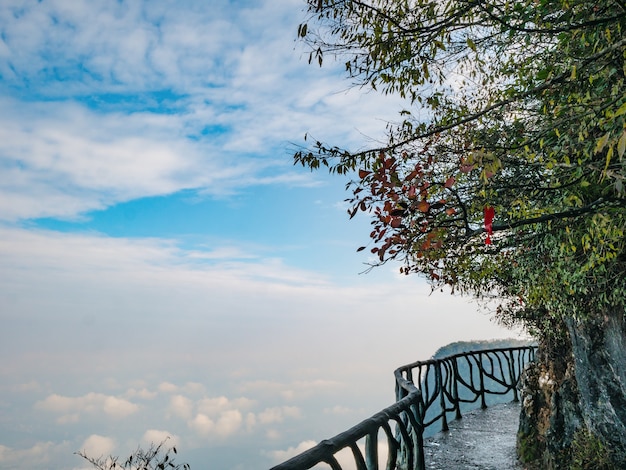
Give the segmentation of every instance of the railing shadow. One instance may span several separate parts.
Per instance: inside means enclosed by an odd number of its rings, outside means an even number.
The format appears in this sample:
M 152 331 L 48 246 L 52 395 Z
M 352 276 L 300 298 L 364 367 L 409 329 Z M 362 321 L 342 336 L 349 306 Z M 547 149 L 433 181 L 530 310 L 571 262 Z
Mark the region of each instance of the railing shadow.
M 438 432 L 434 424 L 439 423 L 442 431 L 448 431 L 448 422 L 452 419 L 461 419 L 463 413 L 476 408 L 479 402 L 481 408 L 487 408 L 486 396 L 491 395 L 490 404 L 519 400 L 517 386 L 525 364 L 535 359 L 536 346 L 481 350 L 453 355 L 444 358 L 417 362 L 400 367 L 394 372 L 396 383 L 396 403 L 333 438 L 322 441 L 316 446 L 272 468 L 271 470 L 304 470 L 312 468 L 329 468 L 333 470 L 380 470 L 425 470 L 423 440 L 427 431 Z

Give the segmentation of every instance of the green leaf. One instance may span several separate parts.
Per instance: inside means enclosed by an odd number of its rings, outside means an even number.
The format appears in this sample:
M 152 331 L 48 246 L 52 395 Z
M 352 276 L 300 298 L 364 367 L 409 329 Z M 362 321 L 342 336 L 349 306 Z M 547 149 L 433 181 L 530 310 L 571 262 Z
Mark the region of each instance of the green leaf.
M 594 152 L 595 154 L 599 153 L 603 150 L 607 143 L 610 136 L 610 133 L 607 132 L 604 136 L 597 140 L 596 145 Z
M 544 80 L 547 78 L 551 71 L 551 68 L 546 68 L 542 70 L 541 70 L 537 73 L 536 78 L 539 80 Z
M 615 111 L 614 117 L 617 117 L 626 113 L 626 101 L 625 104 L 624 102 L 616 112 Z
M 626 129 L 625 129 L 622 134 L 618 142 L 617 149 L 619 158 L 621 160 L 626 150 Z
M 606 157 L 605 170 L 604 168 L 605 173 L 608 168 L 613 154 L 613 146 L 610 146 L 608 149 Z
M 476 52 L 477 49 L 475 44 L 472 40 L 472 39 L 468 37 L 466 40 L 468 46 L 472 51 Z

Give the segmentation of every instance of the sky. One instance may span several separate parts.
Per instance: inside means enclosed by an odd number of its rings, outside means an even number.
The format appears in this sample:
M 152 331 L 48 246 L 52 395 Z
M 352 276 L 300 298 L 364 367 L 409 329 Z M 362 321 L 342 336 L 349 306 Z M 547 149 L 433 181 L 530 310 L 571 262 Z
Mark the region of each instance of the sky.
M 307 135 L 357 150 L 384 138 L 385 125 L 409 104 L 349 85 L 339 60 L 310 66 L 305 47 L 296 41 L 297 26 L 306 19 L 304 0 L 225 1 L 3 0 L 0 8 L 0 469 L 89 469 L 74 452 L 83 450 L 93 456 L 123 455 L 168 437 L 192 469 L 265 469 L 344 430 L 394 402 L 393 370 L 401 365 L 430 357 L 439 347 L 454 341 L 515 337 L 519 334 L 502 328 L 469 299 L 433 292 L 421 278 L 399 276 L 397 265 L 386 265 L 364 275 L 369 251 L 355 252 L 368 241 L 368 219 L 347 220 L 345 178 L 294 167 L 292 156 Z

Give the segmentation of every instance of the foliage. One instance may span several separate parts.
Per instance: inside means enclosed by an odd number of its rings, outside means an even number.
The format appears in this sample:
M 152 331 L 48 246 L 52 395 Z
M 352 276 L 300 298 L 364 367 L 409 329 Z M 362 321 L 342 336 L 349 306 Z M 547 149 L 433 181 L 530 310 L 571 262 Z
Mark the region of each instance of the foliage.
M 581 319 L 598 314 L 608 306 L 623 308 L 626 301 L 625 251 L 626 207 L 626 90 L 623 83 L 626 76 L 626 3 L 622 0 L 308 0 L 310 18 L 299 27 L 299 34 L 311 47 L 310 59 L 322 64 L 328 54 L 346 57 L 346 71 L 356 85 L 369 86 L 383 93 L 395 93 L 407 98 L 407 109 L 401 112 L 401 122 L 388 124 L 386 145 L 354 152 L 319 142 L 295 154 L 295 162 L 314 169 L 326 167 L 333 173 L 352 175 L 349 216 L 363 211 L 372 217 L 370 251 L 378 264 L 400 259 L 403 273 L 424 273 L 436 288 L 447 284 L 460 291 L 503 298 L 498 315 L 508 322 L 521 320 L 540 334 L 551 329 L 555 318 L 572 315 Z
M 87 455 L 83 450 L 75 453 L 89 462 L 96 470 L 189 470 L 190 467 L 188 463 L 177 464 L 171 454 L 177 454 L 176 446 L 166 447 L 167 439 L 157 445 L 153 444 L 146 450 L 138 448 L 121 464 L 118 457 L 114 456 L 94 458 Z
M 573 470 L 610 470 L 614 468 L 610 458 L 611 451 L 602 442 L 602 441 L 587 429 L 580 429 L 576 434 L 572 445 L 571 454 L 571 461 L 570 468 Z
M 539 462 L 542 457 L 543 447 L 540 440 L 538 438 L 535 430 L 531 430 L 528 434 L 518 433 L 517 446 L 517 453 L 521 462 L 529 463 L 530 462 Z

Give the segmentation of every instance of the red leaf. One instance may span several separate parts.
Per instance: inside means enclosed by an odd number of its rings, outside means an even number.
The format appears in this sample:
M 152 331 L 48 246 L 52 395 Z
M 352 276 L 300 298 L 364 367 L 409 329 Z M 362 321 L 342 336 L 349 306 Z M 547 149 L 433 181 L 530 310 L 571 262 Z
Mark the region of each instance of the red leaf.
M 391 221 L 391 227 L 393 228 L 397 228 L 401 225 L 402 219 L 399 217 L 393 217 Z
M 358 174 L 360 179 L 363 179 L 370 174 L 371 174 L 371 171 L 369 171 L 361 169 Z
M 455 178 L 453 177 L 451 177 L 447 179 L 444 185 L 445 188 L 450 188 L 454 185 L 455 181 Z
M 471 172 L 474 168 L 474 165 L 470 164 L 462 163 L 460 167 L 460 171 L 463 173 L 467 173 Z
M 429 211 L 430 205 L 426 200 L 421 200 L 417 205 L 417 209 L 425 213 Z
M 452 207 L 453 208 L 449 208 L 445 210 L 446 214 L 450 216 L 456 214 L 456 209 Z
M 411 181 L 417 177 L 419 173 L 415 170 L 413 171 L 405 177 L 405 181 Z
M 386 170 L 387 169 L 391 168 L 395 163 L 396 161 L 394 157 L 391 157 L 385 160 L 384 159 L 383 166 Z

